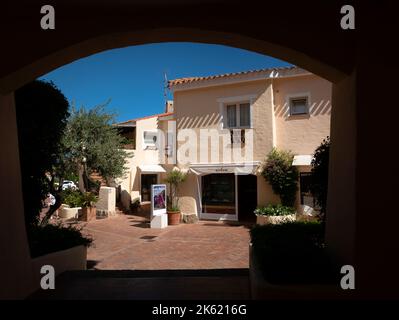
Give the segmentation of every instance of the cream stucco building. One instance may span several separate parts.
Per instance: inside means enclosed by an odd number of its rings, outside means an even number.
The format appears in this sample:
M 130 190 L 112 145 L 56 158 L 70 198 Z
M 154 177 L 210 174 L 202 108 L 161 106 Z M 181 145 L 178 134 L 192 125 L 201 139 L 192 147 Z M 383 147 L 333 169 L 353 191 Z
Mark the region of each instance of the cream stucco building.
M 169 82 L 169 88 L 173 93 L 173 102 L 167 103 L 165 113 L 118 124 L 124 130 L 134 135 L 135 145 L 134 156 L 129 160 L 130 172 L 128 177 L 121 181 L 121 188 L 125 203 L 136 197 L 140 197 L 143 202 L 149 200 L 148 189 L 149 184 L 161 183 L 167 171 L 174 169 L 185 170 L 188 174 L 187 180 L 180 186 L 180 206 L 183 213 L 195 213 L 202 219 L 246 220 L 251 218 L 255 207 L 279 202 L 278 196 L 274 195 L 270 187 L 259 173 L 260 166 L 269 151 L 274 147 L 284 150 L 289 150 L 295 155 L 294 163 L 301 171 L 297 201 L 297 206 L 304 204 L 312 205 L 312 200 L 307 191 L 310 163 L 314 150 L 330 133 L 331 95 L 331 83 L 298 67 L 266 69 L 213 76 L 176 79 Z

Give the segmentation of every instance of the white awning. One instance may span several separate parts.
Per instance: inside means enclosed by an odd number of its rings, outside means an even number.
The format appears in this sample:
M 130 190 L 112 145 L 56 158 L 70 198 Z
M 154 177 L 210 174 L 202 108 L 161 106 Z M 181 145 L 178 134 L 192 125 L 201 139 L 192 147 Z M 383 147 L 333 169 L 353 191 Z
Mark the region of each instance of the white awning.
M 312 159 L 312 155 L 295 155 L 293 159 L 292 165 L 295 166 L 310 166 L 311 164 Z
M 244 163 L 236 164 L 232 163 L 226 164 L 196 164 L 190 165 L 190 171 L 198 175 L 210 174 L 215 173 L 232 173 L 238 175 L 242 175 L 255 174 L 255 172 L 260 163 L 258 162 L 252 162 L 248 163 Z
M 155 165 L 140 165 L 139 168 L 143 173 L 162 173 L 166 172 L 164 168 L 162 166 L 154 164 Z

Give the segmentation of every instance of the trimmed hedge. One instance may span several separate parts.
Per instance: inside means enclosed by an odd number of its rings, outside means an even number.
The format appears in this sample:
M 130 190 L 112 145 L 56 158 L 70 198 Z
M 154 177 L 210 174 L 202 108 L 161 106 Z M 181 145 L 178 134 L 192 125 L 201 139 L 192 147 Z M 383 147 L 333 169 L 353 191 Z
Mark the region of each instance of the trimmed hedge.
M 318 222 L 289 222 L 285 224 L 256 226 L 251 230 L 251 238 L 253 246 L 253 251 L 261 269 L 262 274 L 268 282 L 276 284 L 284 284 L 339 283 L 339 269 L 334 268 L 330 261 L 324 243 L 322 225 Z
M 28 235 L 31 254 L 32 258 L 58 251 L 65 250 L 76 246 L 83 245 L 89 247 L 93 240 L 83 235 L 79 229 L 71 226 L 65 227 L 58 225 L 53 225 L 49 224 L 45 226 L 32 225 L 28 227 Z

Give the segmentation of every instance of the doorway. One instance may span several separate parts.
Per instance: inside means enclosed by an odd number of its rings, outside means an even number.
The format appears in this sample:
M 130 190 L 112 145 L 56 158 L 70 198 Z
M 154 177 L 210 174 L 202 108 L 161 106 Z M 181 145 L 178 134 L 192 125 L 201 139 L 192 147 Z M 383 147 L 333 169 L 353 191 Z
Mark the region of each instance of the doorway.
M 312 176 L 311 172 L 301 172 L 300 175 L 299 179 L 300 193 L 300 204 L 309 206 L 313 208 L 316 208 L 316 204 L 315 199 L 312 194 L 310 188 L 312 180 Z
M 251 222 L 255 222 L 256 218 L 254 211 L 257 206 L 257 175 L 238 175 L 238 215 L 239 221 Z
M 159 183 L 158 182 L 158 175 L 156 174 L 142 174 L 141 177 L 141 201 L 143 202 L 147 201 L 151 201 L 151 185 Z

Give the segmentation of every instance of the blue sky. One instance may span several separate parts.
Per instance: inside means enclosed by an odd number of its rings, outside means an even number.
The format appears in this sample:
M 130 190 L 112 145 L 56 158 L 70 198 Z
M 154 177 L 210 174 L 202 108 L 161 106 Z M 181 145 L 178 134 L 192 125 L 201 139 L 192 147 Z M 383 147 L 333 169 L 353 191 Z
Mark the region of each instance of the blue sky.
M 202 76 L 279 66 L 288 66 L 287 62 L 245 50 L 219 45 L 191 43 L 158 43 L 110 50 L 81 59 L 57 69 L 40 78 L 54 82 L 66 96 L 70 102 L 74 101 L 75 105 L 89 108 L 112 99 L 106 109 L 117 114 L 117 122 L 158 113 L 164 112 L 164 73 L 165 71 L 169 80 L 183 77 Z M 169 92 L 168 99 L 172 98 Z

